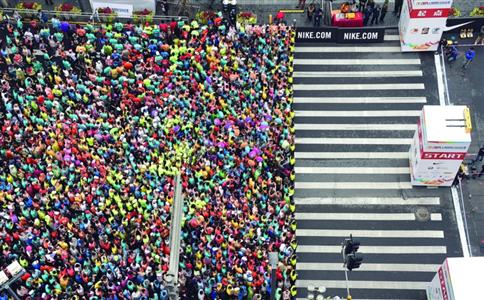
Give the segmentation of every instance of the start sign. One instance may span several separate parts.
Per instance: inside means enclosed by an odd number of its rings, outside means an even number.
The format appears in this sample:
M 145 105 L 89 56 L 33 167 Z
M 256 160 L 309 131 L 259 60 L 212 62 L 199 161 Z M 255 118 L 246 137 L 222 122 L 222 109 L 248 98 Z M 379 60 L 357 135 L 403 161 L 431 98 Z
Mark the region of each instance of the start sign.
M 421 154 L 421 158 L 424 159 L 444 160 L 463 160 L 465 157 L 466 153 L 460 153 L 440 152 L 422 152 Z

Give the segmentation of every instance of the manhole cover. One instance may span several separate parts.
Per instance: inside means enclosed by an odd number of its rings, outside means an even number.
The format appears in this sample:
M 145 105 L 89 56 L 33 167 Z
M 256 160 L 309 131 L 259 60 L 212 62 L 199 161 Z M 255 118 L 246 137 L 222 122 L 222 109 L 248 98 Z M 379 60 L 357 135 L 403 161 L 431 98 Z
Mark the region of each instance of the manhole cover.
M 431 220 L 430 219 L 430 214 L 427 208 L 423 207 L 419 207 L 421 208 L 417 208 L 415 212 L 416 220 L 423 222 Z

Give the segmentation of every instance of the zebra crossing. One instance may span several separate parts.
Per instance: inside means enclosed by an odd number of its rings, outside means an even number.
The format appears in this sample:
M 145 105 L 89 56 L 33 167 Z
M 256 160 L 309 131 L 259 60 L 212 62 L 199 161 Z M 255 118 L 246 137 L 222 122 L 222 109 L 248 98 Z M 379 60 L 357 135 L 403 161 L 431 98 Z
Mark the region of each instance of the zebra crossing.
M 432 72 L 433 60 L 423 54 L 401 53 L 397 38 L 391 35 L 386 37 L 384 44 L 371 46 L 325 45 L 296 45 L 294 64 L 294 96 L 296 139 L 296 189 L 295 193 L 298 247 L 297 279 L 298 299 L 306 299 L 308 286 L 326 287 L 328 296 L 346 297 L 346 284 L 341 255 L 341 242 L 351 234 L 361 241 L 360 251 L 364 257 L 363 265 L 349 274 L 349 286 L 353 299 L 426 299 L 425 288 L 446 256 L 460 256 L 461 252 L 449 192 L 445 189 L 413 188 L 410 183 L 408 153 L 418 116 L 424 104 L 439 104 L 434 91 L 436 84 Z

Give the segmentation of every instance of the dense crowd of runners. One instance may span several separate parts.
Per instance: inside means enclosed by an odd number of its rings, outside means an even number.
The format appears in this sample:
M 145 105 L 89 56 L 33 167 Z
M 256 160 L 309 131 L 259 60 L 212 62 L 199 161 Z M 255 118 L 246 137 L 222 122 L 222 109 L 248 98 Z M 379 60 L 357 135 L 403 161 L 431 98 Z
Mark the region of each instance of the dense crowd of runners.
M 144 26 L 118 23 L 101 25 L 75 25 L 60 20 L 24 22 L 20 19 L 2 22 L 0 32 L 1 99 L 0 104 L 0 268 L 16 260 L 28 271 L 14 287 L 21 299 L 168 299 L 162 278 L 168 269 L 169 253 L 170 210 L 174 195 L 174 176 L 180 172 L 185 201 L 180 260 L 181 296 L 186 299 L 252 299 L 267 295 L 270 288 L 269 252 L 277 252 L 279 257 L 277 294 L 287 300 L 295 296 L 295 267 L 294 176 L 294 140 L 292 100 L 292 59 L 294 31 L 283 24 L 232 28 L 218 15 L 203 26 L 194 21 L 180 21 Z

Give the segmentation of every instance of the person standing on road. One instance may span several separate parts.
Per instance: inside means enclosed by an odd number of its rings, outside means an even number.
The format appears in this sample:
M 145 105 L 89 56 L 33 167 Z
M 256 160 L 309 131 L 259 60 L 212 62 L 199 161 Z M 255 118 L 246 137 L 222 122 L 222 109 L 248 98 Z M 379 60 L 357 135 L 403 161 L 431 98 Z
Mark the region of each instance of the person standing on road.
M 376 5 L 372 10 L 372 16 L 370 24 L 373 25 L 375 24 L 378 25 L 378 20 L 380 16 L 381 10 L 380 6 L 378 5 Z
M 90 21 L 93 22 L 98 22 L 99 24 L 100 20 L 98 9 L 94 9 L 92 14 L 90 18 Z
M 314 18 L 314 25 L 315 27 L 319 27 L 321 26 L 321 22 L 323 15 L 323 10 L 320 8 L 319 8 L 316 13 L 315 17 Z
M 160 3 L 162 13 L 166 15 L 167 17 L 169 14 L 169 4 L 167 0 L 161 0 Z M 213 4 L 210 4 L 210 8 L 212 5 Z
M 450 51 L 448 55 L 448 59 L 449 63 L 452 62 L 456 61 L 459 53 L 457 47 L 453 45 L 452 45 L 450 49 Z
M 298 6 L 297 4 L 296 8 L 302 9 L 306 8 L 305 7 L 306 0 L 299 0 L 298 2 Z
M 371 7 L 367 6 L 364 11 L 363 16 L 363 25 L 366 26 L 367 26 L 372 13 L 372 11 Z
M 312 21 L 313 17 L 314 14 L 316 9 L 316 5 L 314 3 L 310 3 L 307 9 L 307 19 L 310 23 Z
M 367 7 L 370 7 L 372 11 L 374 9 L 376 4 L 374 0 L 368 0 L 367 5 Z
M 400 13 L 402 8 L 403 2 L 403 0 L 395 0 L 394 9 L 393 14 L 398 17 L 400 17 Z
M 475 158 L 474 162 L 478 161 L 482 162 L 482 161 L 484 157 L 484 146 L 483 146 L 479 149 L 476 159 Z
M 481 167 L 481 169 L 478 175 L 479 179 L 483 174 L 484 176 L 484 163 Z
M 482 25 L 480 29 L 480 32 L 474 44 L 474 45 L 478 45 L 479 44 L 484 45 L 484 25 Z
M 387 12 L 388 12 L 388 0 L 385 0 L 385 1 L 382 6 L 380 14 L 379 22 L 383 24 L 384 22 L 385 17 Z
M 474 48 L 472 47 L 468 49 L 465 54 L 466 60 L 467 61 L 463 64 L 462 68 L 466 69 L 468 66 L 472 61 L 475 57 L 476 54 Z

